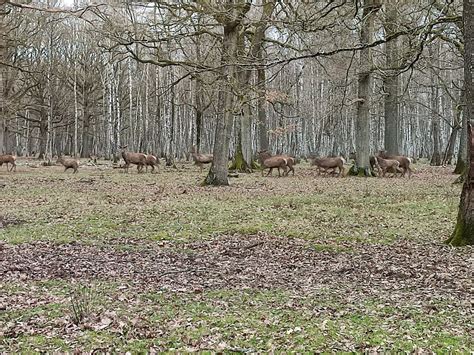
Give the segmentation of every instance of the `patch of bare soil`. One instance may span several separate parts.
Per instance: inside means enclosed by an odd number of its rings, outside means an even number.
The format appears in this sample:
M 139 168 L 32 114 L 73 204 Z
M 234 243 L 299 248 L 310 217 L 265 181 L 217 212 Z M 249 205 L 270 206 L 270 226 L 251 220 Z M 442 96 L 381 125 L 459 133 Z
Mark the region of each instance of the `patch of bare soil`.
M 306 241 L 274 237 L 262 234 L 250 236 L 223 236 L 211 240 L 179 245 L 173 244 L 152 244 L 144 250 L 121 251 L 112 248 L 71 244 L 60 245 L 40 242 L 31 244 L 13 245 L 6 244 L 0 250 L 0 277 L 1 281 L 63 279 L 86 280 L 110 280 L 130 283 L 140 288 L 165 289 L 183 292 L 214 289 L 285 289 L 300 293 L 307 293 L 318 289 L 347 290 L 385 299 L 433 299 L 453 298 L 465 302 L 470 302 L 474 291 L 473 277 L 473 248 L 458 250 L 439 245 L 415 245 L 405 242 L 388 246 L 368 246 L 345 253 L 329 251 L 318 251 Z

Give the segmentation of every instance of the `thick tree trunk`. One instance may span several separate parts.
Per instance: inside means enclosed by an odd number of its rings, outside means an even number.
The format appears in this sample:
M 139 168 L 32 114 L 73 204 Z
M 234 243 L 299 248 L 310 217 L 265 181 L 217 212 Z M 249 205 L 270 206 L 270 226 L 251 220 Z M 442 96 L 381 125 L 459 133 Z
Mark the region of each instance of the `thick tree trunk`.
M 242 113 L 240 119 L 236 126 L 238 131 L 237 142 L 237 147 L 232 165 L 230 170 L 236 170 L 243 173 L 252 173 L 252 168 L 251 164 L 252 160 L 251 152 L 250 125 L 250 112 L 246 113 Z M 249 109 L 247 104 L 244 109 Z
M 372 61 L 370 48 L 366 48 L 360 51 L 358 81 L 358 97 L 357 106 L 356 129 L 355 140 L 356 138 L 356 166 L 353 172 L 360 176 L 371 176 L 369 157 L 370 151 L 370 89 L 371 65 Z M 373 25 L 373 13 L 377 8 L 374 0 L 364 2 L 363 19 L 360 31 L 360 40 L 362 45 L 369 43 L 371 36 Z
M 228 158 L 234 115 L 234 91 L 233 84 L 239 80 L 236 73 L 236 64 L 239 41 L 239 32 L 241 28 L 241 22 L 244 15 L 250 8 L 250 3 L 246 3 L 242 0 L 235 4 L 233 0 L 226 0 L 226 17 L 223 23 L 224 29 L 222 55 L 222 73 L 221 88 L 219 92 L 219 103 L 220 107 L 219 112 L 222 116 L 217 122 L 213 155 L 213 162 L 204 183 L 207 185 L 221 186 L 229 184 L 228 177 Z
M 217 121 L 215 139 L 213 153 L 213 161 L 208 174 L 205 180 L 205 184 L 208 185 L 222 186 L 229 185 L 228 176 L 228 158 L 230 139 L 231 139 L 233 115 L 233 94 L 231 91 L 231 84 L 226 80 L 222 85 L 223 87 L 219 93 L 219 101 L 221 108 L 219 111 L 222 115 Z M 234 76 L 234 66 L 229 66 L 223 70 L 229 74 L 229 78 Z M 227 40 L 232 39 L 232 35 L 227 35 Z M 228 45 L 232 46 L 230 41 Z
M 474 130 L 469 123 L 468 128 L 468 169 L 462 190 L 456 227 L 452 235 L 446 242 L 453 246 L 474 245 L 474 148 Z M 474 70 L 474 0 L 464 0 L 463 16 L 464 28 L 464 41 L 465 45 L 464 62 L 465 92 L 466 106 L 465 115 L 465 119 L 470 120 L 474 119 L 474 81 L 473 83 Z
M 235 58 L 238 40 L 238 31 L 237 26 L 225 26 L 224 31 L 223 48 L 222 61 L 223 65 L 222 86 L 219 93 L 219 113 L 221 116 L 217 121 L 213 154 L 213 160 L 208 174 L 205 180 L 205 184 L 210 185 L 220 186 L 229 184 L 228 177 L 228 160 L 229 146 L 232 132 L 234 95 L 233 93 L 231 80 L 235 79 L 235 66 L 231 64 L 232 58 Z
M 399 155 L 400 132 L 399 113 L 398 95 L 399 85 L 399 79 L 398 74 L 395 69 L 398 67 L 398 40 L 393 40 L 386 43 L 386 63 L 388 70 L 388 74 L 384 78 L 384 87 L 385 91 L 384 104 L 384 149 L 391 155 Z M 397 5 L 395 0 L 388 0 L 386 3 L 386 20 L 384 25 L 386 36 L 392 35 L 397 29 L 396 23 L 397 15 Z

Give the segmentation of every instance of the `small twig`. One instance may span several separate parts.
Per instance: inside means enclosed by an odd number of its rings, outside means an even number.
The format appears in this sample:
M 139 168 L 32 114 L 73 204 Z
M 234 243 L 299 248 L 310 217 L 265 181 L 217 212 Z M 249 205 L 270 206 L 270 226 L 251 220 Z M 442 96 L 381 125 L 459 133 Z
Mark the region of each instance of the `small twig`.
M 265 243 L 262 241 L 260 241 L 244 247 L 242 249 L 246 250 L 251 249 L 253 248 L 261 245 Z
M 177 270 L 165 272 L 160 275 L 159 278 L 161 278 L 165 276 L 170 274 L 174 274 L 190 272 L 212 272 L 212 270 L 204 269 L 185 269 L 183 270 Z

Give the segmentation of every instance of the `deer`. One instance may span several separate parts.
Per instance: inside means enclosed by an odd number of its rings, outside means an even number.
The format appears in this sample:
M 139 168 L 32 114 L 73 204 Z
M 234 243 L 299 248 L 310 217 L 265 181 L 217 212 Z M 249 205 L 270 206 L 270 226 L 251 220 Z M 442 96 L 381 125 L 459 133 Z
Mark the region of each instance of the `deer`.
M 153 155 L 149 154 L 147 155 L 146 156 L 146 163 L 145 167 L 146 169 L 146 173 L 148 170 L 148 166 L 151 166 L 152 170 L 152 174 L 155 170 L 155 166 L 159 167 L 158 166 L 160 163 L 159 159 Z M 138 165 L 137 168 L 138 170 Z
M 12 172 L 14 169 L 16 172 L 16 156 L 12 155 L 0 155 L 0 166 L 1 166 L 5 163 L 8 171 Z M 9 164 L 11 164 L 11 168 L 9 170 Z
M 59 163 L 65 167 L 64 173 L 65 172 L 69 169 L 73 169 L 73 174 L 77 173 L 78 169 L 78 161 L 74 159 L 65 159 L 63 155 L 59 156 L 56 162 L 57 163 Z
M 331 169 L 335 172 L 337 167 L 338 171 L 339 169 L 338 175 L 339 177 L 343 176 L 344 172 L 344 169 L 345 159 L 341 157 L 325 157 L 317 158 L 319 157 L 315 157 L 311 158 L 311 166 L 316 166 L 318 169 L 318 176 L 321 172 L 321 169 L 323 169 L 327 172 L 330 168 Z
M 139 173 L 142 172 L 143 168 L 146 164 L 147 157 L 144 153 L 139 153 L 129 152 L 126 150 L 127 146 L 122 146 L 121 149 L 121 153 L 122 157 L 125 162 L 124 169 L 125 167 L 127 174 L 130 164 L 134 164 L 137 165 L 137 169 Z
M 200 172 L 202 172 L 204 164 L 208 164 L 212 162 L 213 160 L 213 155 L 211 154 L 202 154 L 197 152 L 197 150 L 196 146 L 192 146 L 192 152 L 191 152 L 195 165 L 199 166 L 200 170 Z
M 402 177 L 405 177 L 406 172 L 408 172 L 408 178 L 410 178 L 412 174 L 413 170 L 410 167 L 411 163 L 411 159 L 405 156 L 397 155 L 388 155 L 385 150 L 380 150 L 377 156 L 381 158 L 386 159 L 397 160 L 399 163 L 399 168 L 402 169 Z
M 278 158 L 278 157 L 282 158 L 286 160 L 286 166 L 284 170 L 284 175 L 288 176 L 291 171 L 292 173 L 293 177 L 295 173 L 294 166 L 296 163 L 296 159 L 292 156 L 285 154 L 281 154 L 272 156 L 270 152 L 267 150 L 263 150 L 258 152 L 258 157 L 259 162 L 263 167 L 263 161 L 271 157 L 274 158 Z M 280 176 L 280 171 L 278 167 L 279 174 Z
M 397 173 L 398 173 L 402 174 L 403 172 L 400 168 L 400 164 L 398 160 L 392 159 L 385 159 L 378 156 L 375 156 L 375 166 L 378 170 L 379 172 L 379 176 L 384 177 L 389 170 L 393 172 L 395 177 Z
M 288 176 L 291 171 L 292 173 L 293 177 L 295 173 L 294 166 L 296 163 L 296 159 L 292 156 L 284 154 L 280 155 L 276 155 L 287 159 L 287 164 L 288 170 L 286 174 Z
M 258 152 L 258 159 L 263 168 L 262 171 L 262 176 L 264 176 L 265 169 L 269 169 L 269 170 L 266 176 L 269 176 L 272 172 L 274 168 L 278 168 L 278 176 L 281 177 L 280 167 L 283 169 L 283 175 L 287 174 L 288 159 L 281 155 L 272 156 L 266 149 L 262 151 Z M 290 162 L 291 168 L 293 163 Z

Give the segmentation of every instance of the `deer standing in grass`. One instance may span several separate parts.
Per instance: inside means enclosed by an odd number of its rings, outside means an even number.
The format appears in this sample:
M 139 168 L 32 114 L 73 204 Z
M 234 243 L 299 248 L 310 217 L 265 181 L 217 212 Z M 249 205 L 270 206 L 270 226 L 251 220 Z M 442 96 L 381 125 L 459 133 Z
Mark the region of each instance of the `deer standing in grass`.
M 375 166 L 378 170 L 379 172 L 379 176 L 384 177 L 388 171 L 393 172 L 393 176 L 394 176 L 398 173 L 402 174 L 403 172 L 400 168 L 400 162 L 394 159 L 385 159 L 378 156 L 374 156 L 376 161 Z
M 290 164 L 294 175 L 293 163 L 295 159 L 291 158 L 292 162 L 288 163 L 289 159 L 281 155 L 273 156 L 266 150 L 258 152 L 258 159 L 262 167 L 262 176 L 264 176 L 265 169 L 269 169 L 269 170 L 266 176 L 269 176 L 272 172 L 275 167 L 278 171 L 278 176 L 281 177 L 280 168 L 283 169 L 283 175 L 287 174 L 287 168 Z
M 328 170 L 331 169 L 335 172 L 337 168 L 339 170 L 338 175 L 340 177 L 344 175 L 344 167 L 345 159 L 341 157 L 325 157 L 317 158 L 319 157 L 314 157 L 312 158 L 311 159 L 311 166 L 316 166 L 318 169 L 318 175 L 320 174 L 322 169 L 327 173 Z
M 153 155 L 149 154 L 147 155 L 146 156 L 146 173 L 148 170 L 148 166 L 151 166 L 152 170 L 152 174 L 155 170 L 155 165 L 157 168 L 160 163 L 158 158 Z M 137 168 L 138 170 L 138 165 Z
M 63 155 L 59 156 L 56 162 L 57 163 L 59 163 L 65 167 L 64 173 L 65 172 L 69 169 L 73 169 L 73 174 L 76 173 L 77 173 L 79 164 L 78 165 L 78 161 L 74 159 L 66 159 Z
M 125 162 L 124 169 L 125 167 L 127 174 L 130 164 L 134 164 L 137 165 L 137 169 L 139 173 L 143 171 L 143 167 L 147 166 L 146 165 L 147 156 L 145 154 L 141 153 L 137 153 L 129 152 L 126 150 L 127 146 L 123 146 L 122 148 L 121 146 L 121 153 L 122 157 Z
M 410 178 L 413 172 L 413 171 L 410 166 L 412 161 L 411 160 L 411 159 L 405 156 L 397 155 L 388 155 L 385 151 L 381 150 L 377 155 L 379 157 L 384 159 L 397 160 L 399 163 L 399 167 L 402 171 L 402 176 L 403 178 L 408 171 L 408 178 Z
M 213 160 L 213 155 L 211 154 L 202 154 L 197 152 L 197 150 L 196 146 L 193 146 L 192 149 L 192 155 L 195 165 L 199 166 L 200 168 L 200 172 L 202 172 L 203 166 L 204 164 L 208 164 L 212 162 Z
M 12 155 L 0 155 L 0 166 L 2 166 L 5 162 L 7 169 L 7 171 L 13 171 L 13 168 L 16 172 L 16 156 Z M 9 164 L 11 164 L 11 168 L 9 170 Z

